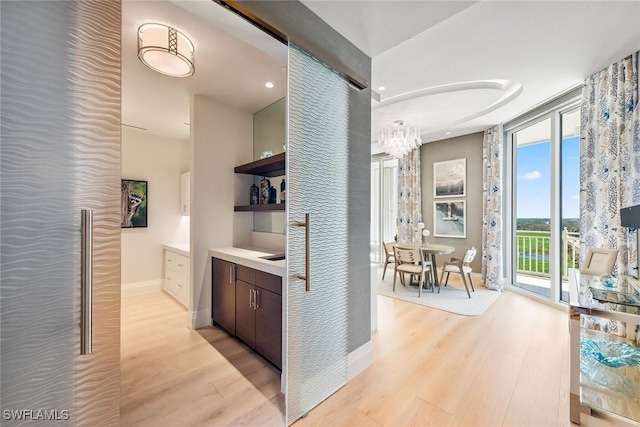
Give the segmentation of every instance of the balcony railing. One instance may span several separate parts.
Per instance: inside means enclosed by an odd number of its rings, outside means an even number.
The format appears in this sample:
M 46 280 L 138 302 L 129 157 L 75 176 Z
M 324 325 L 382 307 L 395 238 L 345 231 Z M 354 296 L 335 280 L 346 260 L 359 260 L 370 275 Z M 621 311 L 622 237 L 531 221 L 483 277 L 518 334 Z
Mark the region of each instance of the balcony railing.
M 516 230 L 517 264 L 517 272 L 522 274 L 545 277 L 550 277 L 549 272 L 549 260 L 550 232 L 540 231 Z M 569 232 L 564 228 L 562 234 L 561 248 L 562 264 L 562 274 L 563 280 L 568 280 L 568 270 L 572 268 L 578 268 L 579 250 L 579 233 L 573 232 Z

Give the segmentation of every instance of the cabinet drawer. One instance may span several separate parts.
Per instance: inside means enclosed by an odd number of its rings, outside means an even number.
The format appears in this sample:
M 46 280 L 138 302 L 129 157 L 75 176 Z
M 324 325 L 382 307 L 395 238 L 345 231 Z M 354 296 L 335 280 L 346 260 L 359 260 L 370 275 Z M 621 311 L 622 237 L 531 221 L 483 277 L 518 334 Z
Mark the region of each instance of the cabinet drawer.
M 252 284 L 256 284 L 256 270 L 236 263 L 236 279 L 241 280 L 247 283 Z
M 165 249 L 165 265 L 166 269 L 171 270 L 183 276 L 188 277 L 189 258 L 177 253 Z
M 282 277 L 278 276 L 268 273 L 262 271 L 256 270 L 255 273 L 255 285 L 275 293 L 281 296 L 282 290 Z
M 188 281 L 185 277 L 177 276 L 169 271 L 165 278 L 164 285 L 164 289 L 177 299 L 183 304 L 187 305 L 188 293 Z

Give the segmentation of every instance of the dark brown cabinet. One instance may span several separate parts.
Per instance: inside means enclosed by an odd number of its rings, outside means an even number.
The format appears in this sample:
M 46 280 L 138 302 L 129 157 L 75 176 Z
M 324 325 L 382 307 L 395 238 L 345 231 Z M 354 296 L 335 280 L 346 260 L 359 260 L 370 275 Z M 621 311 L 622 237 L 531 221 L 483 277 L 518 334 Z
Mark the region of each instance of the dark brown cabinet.
M 236 264 L 215 258 L 212 258 L 212 316 L 214 323 L 219 325 L 235 336 L 236 330 Z
M 213 281 L 214 309 L 213 316 L 214 322 L 223 327 L 280 369 L 282 365 L 282 299 L 281 295 L 282 285 L 281 277 L 246 267 L 242 265 L 230 263 L 214 258 L 213 263 Z M 226 277 L 221 277 L 216 281 L 216 265 L 220 269 L 227 269 L 231 266 L 235 278 L 234 293 L 234 322 L 233 331 L 216 319 L 216 296 L 227 291 L 216 290 L 217 285 L 226 290 L 225 283 L 221 283 Z M 231 299 L 219 296 L 219 300 L 227 302 Z M 225 303 L 221 309 L 226 313 L 228 308 Z

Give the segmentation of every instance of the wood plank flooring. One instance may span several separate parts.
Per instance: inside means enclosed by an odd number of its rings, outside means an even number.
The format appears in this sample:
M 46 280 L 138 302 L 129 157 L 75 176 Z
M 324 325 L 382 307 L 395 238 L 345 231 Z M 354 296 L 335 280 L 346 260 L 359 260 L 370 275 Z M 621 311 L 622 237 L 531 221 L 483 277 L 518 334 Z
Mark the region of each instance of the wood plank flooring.
M 206 328 L 195 331 L 186 328 L 186 310 L 163 291 L 148 294 L 122 298 L 121 381 L 121 426 L 217 426 L 221 425 L 252 426 L 283 425 L 284 402 L 280 389 L 280 372 L 250 349 L 218 328 Z
M 311 426 L 569 426 L 568 399 L 568 322 L 566 313 L 511 292 L 506 292 L 480 317 L 465 317 L 386 297 L 378 296 L 378 332 L 373 338 L 375 361 L 373 365 L 296 423 L 296 427 Z M 245 346 L 214 327 L 191 332 L 185 326 L 186 311 L 167 294 L 159 293 L 122 298 L 122 397 L 121 420 L 123 426 L 280 426 L 284 424 L 279 372 Z M 584 426 L 606 426 L 614 424 L 583 415 Z M 432 297 L 428 291 L 423 297 Z

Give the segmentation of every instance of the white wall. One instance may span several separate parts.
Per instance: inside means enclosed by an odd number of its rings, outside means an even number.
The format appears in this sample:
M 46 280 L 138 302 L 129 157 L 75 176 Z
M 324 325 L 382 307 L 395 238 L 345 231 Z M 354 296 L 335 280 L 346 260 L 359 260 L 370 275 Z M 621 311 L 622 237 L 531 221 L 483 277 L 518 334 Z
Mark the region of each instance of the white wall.
M 193 167 L 191 175 L 191 266 L 192 290 L 189 304 L 191 319 L 190 326 L 195 328 L 211 324 L 211 263 L 208 253 L 209 249 L 234 246 L 250 246 L 253 224 L 253 216 L 251 212 L 234 212 L 234 205 L 246 205 L 252 180 L 250 175 L 234 174 L 234 166 L 253 161 L 253 115 L 218 103 L 203 96 L 196 95 L 192 97 L 191 114 L 191 143 Z
M 122 268 L 121 273 L 123 288 L 128 284 L 143 282 L 158 281 L 162 279 L 162 243 L 189 243 L 188 217 L 183 218 L 180 214 L 180 176 L 183 167 L 181 159 L 189 148 L 189 142 L 164 138 L 150 134 L 144 131 L 122 127 L 122 179 L 148 180 L 148 228 L 121 229 L 121 252 Z

